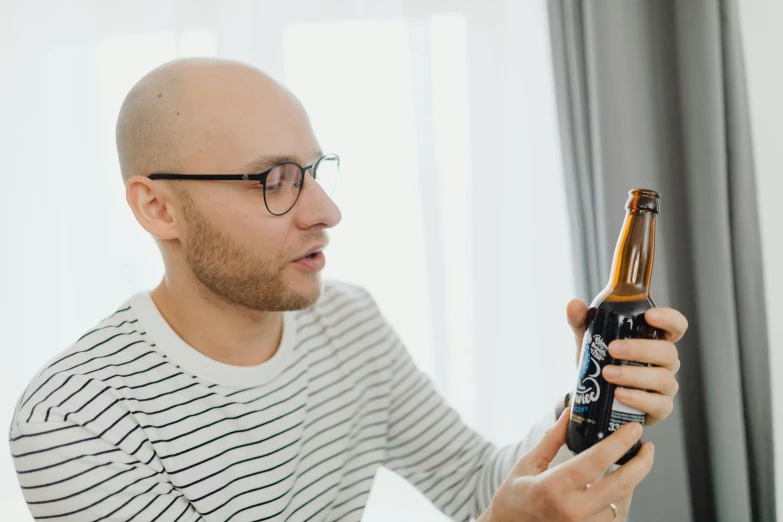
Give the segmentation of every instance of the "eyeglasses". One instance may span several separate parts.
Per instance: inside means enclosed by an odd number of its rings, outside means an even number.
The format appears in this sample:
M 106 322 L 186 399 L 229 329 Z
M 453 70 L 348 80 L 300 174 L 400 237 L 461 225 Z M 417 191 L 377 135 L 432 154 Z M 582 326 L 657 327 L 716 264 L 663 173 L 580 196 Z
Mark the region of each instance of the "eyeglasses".
M 307 170 L 312 169 L 312 178 L 319 183 L 327 194 L 331 196 L 335 188 L 340 164 L 339 156 L 335 154 L 327 154 L 318 159 L 314 164 L 303 167 L 294 162 L 284 162 L 260 174 L 177 174 L 157 173 L 147 176 L 152 180 L 162 179 L 171 180 L 250 180 L 259 181 L 263 188 L 265 204 L 270 213 L 277 216 L 282 215 L 290 211 L 298 199 L 304 184 L 304 180 Z

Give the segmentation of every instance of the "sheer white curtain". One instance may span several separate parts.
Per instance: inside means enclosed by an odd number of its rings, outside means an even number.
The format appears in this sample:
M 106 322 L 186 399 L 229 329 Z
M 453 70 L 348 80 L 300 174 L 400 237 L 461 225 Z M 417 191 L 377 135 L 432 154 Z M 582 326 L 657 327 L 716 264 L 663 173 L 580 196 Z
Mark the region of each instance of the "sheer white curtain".
M 15 401 L 36 370 L 134 292 L 156 285 L 163 269 L 156 248 L 135 221 L 125 203 L 114 146 L 114 122 L 122 99 L 132 83 L 153 67 L 177 56 L 216 55 L 251 62 L 287 84 L 308 108 L 322 146 L 344 158 L 337 198 L 345 218 L 333 233 L 326 276 L 361 284 L 370 290 L 416 360 L 470 425 L 499 445 L 518 440 L 572 385 L 575 347 L 565 320 L 565 304 L 574 292 L 544 0 L 467 2 L 439 0 L 156 1 L 17 2 L 8 5 L 0 41 L 5 49 L 2 88 L 0 195 L 0 314 L 4 343 L 0 380 L 0 413 L 9 423 Z M 408 484 L 384 469 L 374 483 L 365 521 L 445 519 Z M 0 453 L 0 483 L 4 515 L 11 520 L 29 520 L 7 451 Z
M 778 268 L 783 257 L 783 244 L 778 226 L 780 222 L 779 196 L 783 191 L 783 178 L 780 173 L 783 162 L 783 150 L 780 146 L 780 123 L 783 118 L 783 99 L 779 96 L 783 85 L 783 68 L 769 65 L 778 63 L 777 49 L 783 48 L 783 33 L 779 32 L 783 21 L 783 4 L 772 2 L 738 2 L 744 49 L 753 140 L 753 150 L 756 172 L 757 188 L 766 291 L 767 317 L 772 318 L 783 316 L 783 302 L 778 297 L 783 287 L 783 274 Z M 775 454 L 775 469 L 777 481 L 783 480 L 783 383 L 779 377 L 783 371 L 783 324 L 773 319 L 768 321 L 770 356 Z M 777 487 L 777 513 L 783 513 L 783 487 Z

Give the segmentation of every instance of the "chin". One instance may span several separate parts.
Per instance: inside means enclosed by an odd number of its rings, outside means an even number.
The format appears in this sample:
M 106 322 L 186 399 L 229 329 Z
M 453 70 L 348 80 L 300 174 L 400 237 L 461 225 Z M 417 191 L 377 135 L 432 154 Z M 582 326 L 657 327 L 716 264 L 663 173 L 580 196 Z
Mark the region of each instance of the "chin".
M 291 296 L 297 296 L 291 299 L 297 301 L 298 307 L 300 309 L 308 308 L 316 303 L 321 296 L 323 288 L 320 274 L 297 274 L 297 276 L 289 279 L 288 290 Z

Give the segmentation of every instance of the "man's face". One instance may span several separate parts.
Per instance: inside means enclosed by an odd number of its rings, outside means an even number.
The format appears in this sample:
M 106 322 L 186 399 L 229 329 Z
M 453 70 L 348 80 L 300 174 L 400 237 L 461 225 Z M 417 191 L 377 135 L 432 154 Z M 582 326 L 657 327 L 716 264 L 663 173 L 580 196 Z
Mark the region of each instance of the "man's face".
M 296 262 L 314 248 L 324 245 L 327 241 L 326 229 L 334 226 L 342 219 L 339 209 L 312 178 L 310 169 L 298 200 L 288 213 L 278 216 L 272 215 L 265 206 L 262 184 L 252 181 L 177 181 L 183 221 L 180 239 L 187 265 L 195 276 L 209 291 L 223 299 L 256 310 L 278 311 L 307 308 L 317 300 L 321 293 L 320 268 Z M 193 143 L 187 145 L 182 173 L 226 174 L 249 173 L 245 166 L 266 157 L 283 155 L 293 157 L 302 166 L 312 165 L 321 154 L 306 114 L 296 100 L 284 91 L 271 87 L 254 74 L 239 70 L 235 79 L 226 84 L 226 78 L 221 78 L 220 85 L 203 82 L 182 108 L 196 130 Z M 270 168 L 270 164 L 255 173 Z

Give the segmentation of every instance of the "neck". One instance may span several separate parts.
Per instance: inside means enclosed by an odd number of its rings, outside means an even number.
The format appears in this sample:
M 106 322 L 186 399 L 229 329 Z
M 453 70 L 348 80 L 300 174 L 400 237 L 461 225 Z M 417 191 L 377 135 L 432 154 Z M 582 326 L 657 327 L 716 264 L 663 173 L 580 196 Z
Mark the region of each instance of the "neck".
M 639 294 L 648 295 L 652 271 L 654 251 L 655 221 L 655 213 L 641 210 L 634 210 L 627 213 L 614 255 L 609 286 L 617 293 Z
M 269 360 L 276 352 L 282 337 L 283 313 L 251 310 L 243 306 L 225 301 L 211 293 L 191 276 L 175 277 L 167 274 L 158 287 L 151 292 L 151 296 L 161 314 L 175 332 L 189 345 L 203 354 L 222 363 L 238 366 L 254 366 Z

